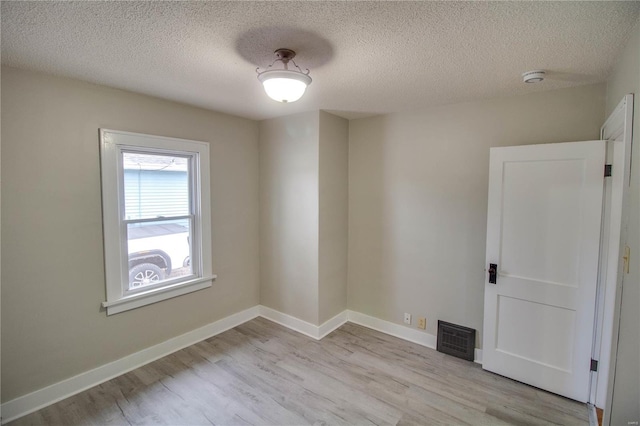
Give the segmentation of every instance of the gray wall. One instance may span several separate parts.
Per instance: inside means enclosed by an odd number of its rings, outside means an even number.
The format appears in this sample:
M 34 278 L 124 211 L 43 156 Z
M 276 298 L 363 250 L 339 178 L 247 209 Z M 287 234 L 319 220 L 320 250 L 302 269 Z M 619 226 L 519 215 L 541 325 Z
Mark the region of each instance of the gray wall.
M 319 160 L 319 116 L 318 111 L 262 121 L 259 126 L 260 152 L 260 275 L 261 279 L 260 300 L 263 305 L 314 324 L 318 322 L 318 263 L 319 179 L 318 174 Z
M 350 309 L 402 325 L 403 311 L 427 318 L 427 333 L 436 334 L 437 318 L 478 329 L 478 345 L 482 341 L 486 224 L 489 160 L 489 147 L 597 139 L 604 115 L 605 85 L 601 84 L 479 102 L 452 105 L 435 109 L 399 113 L 350 121 L 349 143 L 349 239 L 348 304 Z
M 258 186 L 258 127 L 256 122 L 118 90 L 9 68 L 2 68 L 2 236 L 2 399 L 6 401 L 117 359 L 255 305 L 259 303 Z M 211 288 L 109 317 L 99 307 L 105 298 L 98 132 L 99 127 L 205 141 L 210 143 L 212 200 L 213 266 L 218 279 Z
M 611 412 L 611 425 L 626 425 L 631 422 L 640 420 L 640 269 L 640 147 L 639 143 L 640 127 L 640 20 L 631 35 L 630 39 L 622 51 L 618 62 L 607 84 L 606 101 L 606 116 L 610 114 L 625 94 L 634 93 L 634 119 L 632 156 L 628 242 L 631 254 L 630 273 L 624 277 L 622 299 L 622 305 L 620 311 L 619 336 Z
M 348 138 L 348 121 L 322 111 L 317 111 L 260 121 L 260 224 L 261 304 L 317 326 L 346 309 L 347 264 Z
M 320 114 L 319 139 L 319 325 L 347 309 L 347 258 L 348 236 L 348 145 L 349 121 L 321 110 Z

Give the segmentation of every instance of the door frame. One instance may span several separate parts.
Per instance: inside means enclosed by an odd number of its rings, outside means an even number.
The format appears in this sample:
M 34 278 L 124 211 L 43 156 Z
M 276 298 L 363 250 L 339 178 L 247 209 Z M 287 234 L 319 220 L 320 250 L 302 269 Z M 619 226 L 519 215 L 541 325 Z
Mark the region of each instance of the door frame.
M 620 102 L 602 126 L 601 131 L 601 139 L 612 140 L 624 132 L 623 140 L 609 142 L 612 146 L 612 158 L 607 158 L 607 164 L 612 164 L 612 171 L 609 204 L 603 207 L 603 211 L 608 209 L 608 220 L 602 224 L 601 259 L 597 289 L 596 318 L 592 358 L 598 361 L 598 371 L 591 374 L 590 403 L 604 409 L 604 425 L 609 424 L 613 385 L 613 379 L 615 375 L 615 361 L 617 354 L 618 332 L 621 298 L 621 289 L 624 276 L 623 269 L 624 263 L 622 258 L 627 241 L 628 212 L 631 157 L 633 111 L 633 94 L 627 94 Z

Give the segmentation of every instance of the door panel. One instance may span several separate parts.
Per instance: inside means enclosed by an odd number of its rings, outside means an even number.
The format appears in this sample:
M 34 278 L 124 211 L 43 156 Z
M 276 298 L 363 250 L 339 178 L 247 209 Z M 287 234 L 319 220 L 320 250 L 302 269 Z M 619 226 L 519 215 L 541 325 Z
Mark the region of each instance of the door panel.
M 547 161 L 513 162 L 504 163 L 502 221 L 502 233 L 500 268 L 503 274 L 545 282 L 577 286 L 577 270 L 579 237 L 579 193 L 573 190 L 581 181 L 583 172 L 584 162 L 579 160 Z M 564 185 L 555 185 L 556 180 Z
M 496 350 L 516 357 L 564 371 L 572 371 L 572 344 L 575 327 L 575 310 L 551 305 L 546 303 L 540 303 L 499 295 L 498 300 L 498 316 L 497 321 L 498 327 L 496 339 Z M 545 350 L 549 344 L 553 345 L 554 351 Z M 538 318 L 538 321 L 528 321 L 529 318 Z
M 487 266 L 491 263 L 498 263 L 497 283 L 492 284 L 485 280 L 485 303 L 483 368 L 580 401 L 587 401 L 597 275 L 604 172 L 605 141 L 592 141 L 556 144 L 537 145 L 491 149 L 487 236 Z

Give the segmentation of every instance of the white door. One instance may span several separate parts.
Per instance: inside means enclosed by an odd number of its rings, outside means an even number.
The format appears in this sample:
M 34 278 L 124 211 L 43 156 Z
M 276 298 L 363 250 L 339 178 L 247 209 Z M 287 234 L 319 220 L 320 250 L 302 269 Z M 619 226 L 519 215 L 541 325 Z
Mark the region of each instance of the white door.
M 589 393 L 590 363 L 594 321 L 606 145 L 605 140 L 497 148 L 491 148 L 488 208 L 487 241 L 487 269 L 496 264 L 495 285 L 489 272 L 485 281 L 483 369 L 586 403 Z

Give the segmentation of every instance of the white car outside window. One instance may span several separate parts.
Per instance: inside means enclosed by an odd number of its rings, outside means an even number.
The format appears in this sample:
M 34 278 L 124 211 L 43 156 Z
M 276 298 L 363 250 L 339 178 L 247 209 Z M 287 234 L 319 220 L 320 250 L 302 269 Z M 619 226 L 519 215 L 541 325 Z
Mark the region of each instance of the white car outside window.
M 190 252 L 188 228 L 178 223 L 159 224 L 153 222 L 149 224 L 142 224 L 129 230 L 128 248 L 129 256 L 129 283 L 131 290 L 190 273 Z

